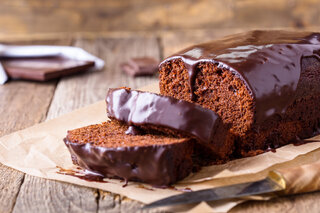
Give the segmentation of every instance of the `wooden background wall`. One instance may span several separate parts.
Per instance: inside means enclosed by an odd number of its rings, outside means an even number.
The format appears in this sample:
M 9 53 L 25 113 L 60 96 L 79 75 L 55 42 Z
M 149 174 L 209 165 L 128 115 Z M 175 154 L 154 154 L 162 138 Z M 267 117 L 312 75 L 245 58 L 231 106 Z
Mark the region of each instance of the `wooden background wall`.
M 268 28 L 291 27 L 297 28 L 312 27 L 317 27 L 320 23 L 320 0 L 1 0 L 0 7 L 0 34 L 12 35 L 38 33 L 69 32 L 89 32 L 124 31 L 141 31 L 195 29 L 236 28 Z

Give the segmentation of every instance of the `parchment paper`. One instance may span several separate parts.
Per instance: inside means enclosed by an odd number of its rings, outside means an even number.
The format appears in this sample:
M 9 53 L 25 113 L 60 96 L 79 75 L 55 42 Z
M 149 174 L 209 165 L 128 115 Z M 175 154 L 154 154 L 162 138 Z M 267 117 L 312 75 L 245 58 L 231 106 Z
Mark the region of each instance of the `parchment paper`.
M 64 144 L 63 140 L 68 130 L 102 122 L 107 120 L 106 111 L 106 106 L 104 100 L 48 121 L 0 138 L 0 162 L 3 164 L 28 174 L 44 178 L 63 181 L 89 187 L 97 188 L 119 194 L 144 203 L 148 203 L 173 195 L 178 194 L 183 192 L 171 189 L 157 189 L 145 184 L 143 188 L 141 183 L 129 182 L 128 186 L 123 187 L 124 183 L 114 179 L 107 179 L 107 183 L 85 181 L 76 177 L 56 173 L 58 170 L 57 166 L 66 169 L 74 169 L 69 153 Z M 320 142 L 314 142 L 298 146 L 288 145 L 278 149 L 275 153 L 269 152 L 253 157 L 236 160 L 220 165 L 201 168 L 201 171 L 191 175 L 179 183 L 174 186 L 177 188 L 189 188 L 196 190 L 256 180 L 264 177 L 268 171 L 278 168 L 287 168 L 314 162 L 320 158 Z M 244 200 L 234 200 L 229 202 L 202 203 L 197 206 L 187 206 L 187 209 L 193 212 L 200 211 L 225 212 Z M 158 92 L 158 85 L 153 85 L 143 88 L 143 90 Z M 312 139 L 320 139 L 320 135 Z

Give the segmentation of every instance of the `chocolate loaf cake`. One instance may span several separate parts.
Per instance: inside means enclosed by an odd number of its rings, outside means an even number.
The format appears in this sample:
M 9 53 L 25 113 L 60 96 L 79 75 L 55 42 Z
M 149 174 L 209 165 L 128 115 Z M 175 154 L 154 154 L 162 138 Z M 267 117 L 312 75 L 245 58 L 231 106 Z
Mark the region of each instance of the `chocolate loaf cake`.
M 217 114 L 211 110 L 203 108 L 200 105 L 177 99 L 152 93 L 133 90 L 126 88 L 120 88 L 118 89 L 110 89 L 107 94 L 106 100 L 108 117 L 122 121 L 129 125 L 139 126 L 140 128 L 148 130 L 152 129 L 163 133 L 179 137 L 190 137 L 194 138 L 208 149 L 205 153 L 212 155 L 211 158 L 226 159 L 230 156 L 234 148 L 234 138 L 229 132 L 229 128 L 223 124 L 221 120 Z
M 294 141 L 312 136 L 318 132 L 320 117 L 320 34 L 307 32 L 267 31 L 252 31 L 245 33 L 229 36 L 219 40 L 193 46 L 177 53 L 167 58 L 159 64 L 160 80 L 160 90 L 161 94 L 197 103 L 216 112 L 222 119 L 224 123 L 232 125 L 230 131 L 237 137 L 234 150 L 237 157 L 255 155 L 270 149 L 276 148 Z
M 72 157 L 73 163 L 83 168 L 100 174 L 106 177 L 143 182 L 151 184 L 155 186 L 166 186 L 176 182 L 184 178 L 192 171 L 193 165 L 191 156 L 193 152 L 193 148 L 194 140 L 189 138 L 177 138 L 160 135 L 143 134 L 139 135 L 134 135 L 126 134 L 128 127 L 120 122 L 114 121 L 110 121 L 100 124 L 92 125 L 69 131 L 64 141 L 70 152 Z

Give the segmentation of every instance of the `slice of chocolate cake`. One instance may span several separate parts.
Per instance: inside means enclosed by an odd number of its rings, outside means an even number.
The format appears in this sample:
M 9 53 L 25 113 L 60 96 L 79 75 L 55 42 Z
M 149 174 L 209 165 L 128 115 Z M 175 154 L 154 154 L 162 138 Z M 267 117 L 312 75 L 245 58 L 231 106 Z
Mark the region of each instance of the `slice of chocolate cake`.
M 69 131 L 64 141 L 71 154 L 73 162 L 83 168 L 100 174 L 106 177 L 143 182 L 156 186 L 166 186 L 174 183 L 186 177 L 192 170 L 193 165 L 191 156 L 193 152 L 193 148 L 194 140 L 189 138 L 175 138 L 162 135 L 153 135 L 149 134 L 141 135 L 130 135 L 125 133 L 129 127 L 116 121 L 109 121 L 101 124 L 92 125 Z
M 133 90 L 126 88 L 121 88 L 117 89 L 109 89 L 106 99 L 108 117 L 122 121 L 129 125 L 139 126 L 140 128 L 149 130 L 151 129 L 159 131 L 166 134 L 182 137 L 193 137 L 200 143 L 210 149 L 207 154 L 211 153 L 212 157 L 211 158 L 225 159 L 229 158 L 234 148 L 234 138 L 229 132 L 229 128 L 225 125 L 222 122 L 218 115 L 211 110 L 203 108 L 200 105 L 191 103 L 183 100 L 179 100 L 171 97 L 159 95 L 158 94 Z
M 320 120 L 320 33 L 276 31 L 252 31 L 226 37 L 222 39 L 190 47 L 175 54 L 161 62 L 159 67 L 160 77 L 160 90 L 161 94 L 197 103 L 216 112 L 222 119 L 224 123 L 232 125 L 231 131 L 237 136 L 236 151 L 239 156 L 248 156 L 257 154 L 271 148 L 275 148 L 293 142 L 298 138 L 307 138 L 318 132 Z

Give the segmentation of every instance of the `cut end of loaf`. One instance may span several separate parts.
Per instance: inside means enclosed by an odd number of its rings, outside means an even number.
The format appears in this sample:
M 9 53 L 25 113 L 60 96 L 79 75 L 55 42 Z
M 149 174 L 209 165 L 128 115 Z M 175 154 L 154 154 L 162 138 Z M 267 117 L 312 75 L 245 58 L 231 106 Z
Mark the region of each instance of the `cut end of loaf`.
M 294 143 L 299 138 L 307 138 L 319 132 L 319 110 L 317 110 L 319 99 L 319 88 L 318 84 L 319 80 L 315 73 L 319 73 L 319 60 L 311 58 L 304 58 L 302 61 L 302 69 L 295 99 L 287 108 L 285 113 L 281 115 L 275 114 L 260 124 L 255 123 L 255 101 L 247 87 L 243 81 L 226 68 L 223 68 L 212 62 L 200 62 L 195 66 L 196 74 L 193 89 L 193 101 L 216 112 L 222 119 L 224 123 L 232 125 L 231 131 L 236 137 L 234 152 L 234 157 L 243 157 L 256 155 L 268 150 L 280 147 L 289 143 Z M 159 70 L 160 74 L 160 91 L 162 95 L 167 95 L 186 100 L 191 102 L 191 90 L 189 80 L 189 74 L 184 62 L 180 59 L 172 59 L 162 63 Z
M 201 62 L 195 67 L 196 71 L 196 75 L 193 90 L 194 99 L 191 101 L 191 90 L 188 71 L 184 63 L 181 59 L 173 59 L 162 64 L 160 68 L 160 90 L 161 94 L 176 97 L 174 98 L 182 99 L 200 104 L 204 107 L 215 111 L 222 119 L 224 123 L 232 126 L 231 131 L 234 134 L 240 136 L 244 135 L 250 128 L 254 122 L 253 118 L 254 114 L 254 106 L 252 98 L 246 86 L 241 79 L 236 76 L 228 69 L 220 67 L 216 64 L 209 62 Z

